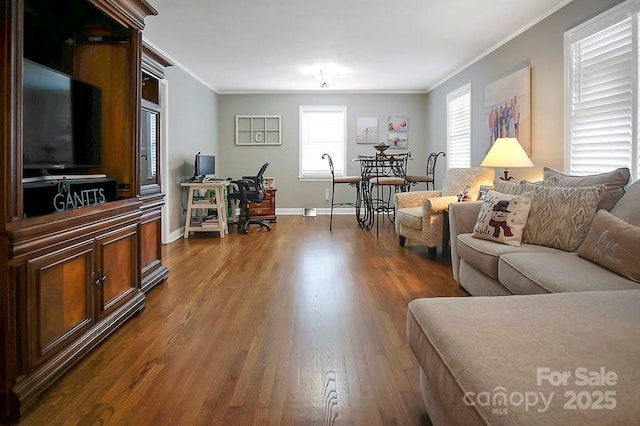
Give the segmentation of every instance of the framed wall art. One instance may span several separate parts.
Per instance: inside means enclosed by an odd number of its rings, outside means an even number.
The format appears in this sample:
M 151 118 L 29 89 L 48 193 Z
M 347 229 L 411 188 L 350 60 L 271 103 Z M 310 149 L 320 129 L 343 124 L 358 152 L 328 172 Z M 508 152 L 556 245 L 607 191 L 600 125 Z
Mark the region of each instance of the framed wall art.
M 496 139 L 503 137 L 515 137 L 529 156 L 531 156 L 531 107 L 530 84 L 530 67 L 526 67 L 490 84 L 485 87 L 485 108 L 486 138 L 491 146 Z
M 281 145 L 281 115 L 236 115 L 236 136 L 235 145 Z
M 408 145 L 408 134 L 400 132 L 389 132 L 388 144 L 390 149 L 407 149 Z
M 388 130 L 391 132 L 408 132 L 409 128 L 408 117 L 404 116 L 390 116 L 388 123 Z
M 356 117 L 356 143 L 361 144 L 374 144 L 378 143 L 378 118 L 372 117 Z

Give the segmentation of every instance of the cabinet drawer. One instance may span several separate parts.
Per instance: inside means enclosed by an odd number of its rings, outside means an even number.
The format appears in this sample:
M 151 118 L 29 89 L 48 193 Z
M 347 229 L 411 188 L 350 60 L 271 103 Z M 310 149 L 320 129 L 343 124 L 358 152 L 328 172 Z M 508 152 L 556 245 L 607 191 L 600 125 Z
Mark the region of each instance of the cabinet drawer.
M 274 208 L 273 210 L 273 205 L 270 203 L 262 203 L 262 204 L 251 207 L 250 211 L 252 215 L 260 215 L 273 214 Z

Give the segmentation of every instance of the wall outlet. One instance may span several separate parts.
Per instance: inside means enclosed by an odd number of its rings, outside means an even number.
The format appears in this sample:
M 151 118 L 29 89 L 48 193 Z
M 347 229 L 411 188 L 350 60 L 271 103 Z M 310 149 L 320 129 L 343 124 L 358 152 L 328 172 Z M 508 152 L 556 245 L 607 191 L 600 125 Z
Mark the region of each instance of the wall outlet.
M 329 189 L 325 189 L 324 192 L 324 196 L 326 201 L 329 201 L 330 199 L 330 191 Z

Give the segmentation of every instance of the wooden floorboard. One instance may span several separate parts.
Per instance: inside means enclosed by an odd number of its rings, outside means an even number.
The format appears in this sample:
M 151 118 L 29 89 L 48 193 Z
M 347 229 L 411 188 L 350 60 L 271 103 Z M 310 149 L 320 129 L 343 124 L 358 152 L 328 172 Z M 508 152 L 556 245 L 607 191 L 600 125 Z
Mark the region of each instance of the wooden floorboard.
M 129 321 L 48 389 L 23 418 L 23 425 L 77 424 L 142 425 L 245 425 L 256 424 L 289 425 L 319 424 L 414 425 L 428 423 L 419 389 L 418 366 L 404 338 L 407 302 L 420 297 L 465 296 L 453 279 L 449 261 L 440 257 L 429 261 L 426 249 L 408 241 L 402 249 L 390 223 L 381 224 L 379 238 L 374 231 L 359 230 L 352 216 L 336 216 L 330 233 L 327 216 L 312 218 L 281 216 L 270 232 L 252 227 L 247 236 L 232 232 L 225 240 L 201 234 L 187 240 L 181 239 L 163 248 L 164 261 L 170 270 L 167 282 L 148 293 L 146 310 Z

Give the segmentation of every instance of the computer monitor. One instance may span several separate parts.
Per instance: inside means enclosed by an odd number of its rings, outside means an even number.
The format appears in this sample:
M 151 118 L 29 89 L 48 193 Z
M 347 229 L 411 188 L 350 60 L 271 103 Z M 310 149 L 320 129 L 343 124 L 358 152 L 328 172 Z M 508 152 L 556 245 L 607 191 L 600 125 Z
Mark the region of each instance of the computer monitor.
M 215 166 L 215 156 L 211 155 L 206 155 L 199 153 L 195 157 L 194 168 L 195 170 L 194 174 L 194 178 L 199 178 L 210 175 L 215 175 L 216 171 Z

